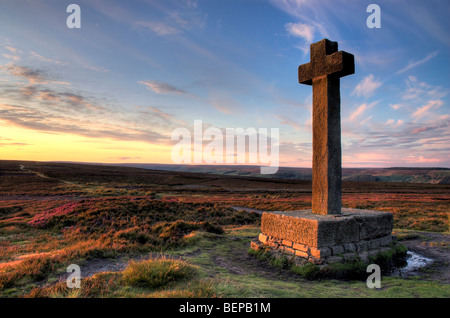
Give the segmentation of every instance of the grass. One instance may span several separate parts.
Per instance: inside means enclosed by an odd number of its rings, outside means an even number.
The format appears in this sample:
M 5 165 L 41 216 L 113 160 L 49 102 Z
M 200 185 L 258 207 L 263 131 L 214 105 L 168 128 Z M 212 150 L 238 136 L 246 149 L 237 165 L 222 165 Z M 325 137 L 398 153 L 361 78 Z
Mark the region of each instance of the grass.
M 164 258 L 165 259 L 154 259 L 138 262 L 132 261 L 122 273 L 122 280 L 128 285 L 138 287 L 144 287 L 153 289 L 168 285 L 175 282 L 189 279 L 193 277 L 195 273 L 194 267 L 181 260 L 176 260 Z
M 289 258 L 266 259 L 266 263 L 247 256 L 249 242 L 259 234 L 260 215 L 243 211 L 236 211 L 230 207 L 238 206 L 267 210 L 289 210 L 310 208 L 311 197 L 310 182 L 248 178 L 233 179 L 228 177 L 99 166 L 22 162 L 28 171 L 19 171 L 17 162 L 0 162 L 1 183 L 0 188 L 0 297 L 21 297 L 26 295 L 40 297 L 210 297 L 214 296 L 223 297 L 321 297 L 337 295 L 360 295 L 367 297 L 391 293 L 397 289 L 402 293 L 421 297 L 449 295 L 447 287 L 429 282 L 386 278 L 386 289 L 374 294 L 361 281 L 313 280 L 305 279 L 317 275 L 317 267 L 296 268 L 301 273 L 294 280 L 286 279 L 286 272 L 292 276 Z M 344 182 L 344 206 L 390 211 L 394 213 L 395 229 L 400 240 L 413 238 L 408 230 L 444 232 L 449 230 L 449 186 Z M 124 272 L 105 272 L 83 279 L 83 289 L 70 291 L 59 278 L 69 264 L 86 262 L 99 258 L 133 257 L 153 252 L 164 252 L 176 258 L 189 259 L 188 263 L 174 270 L 174 263 L 164 264 L 132 262 Z M 448 248 L 442 243 L 432 241 L 428 245 Z M 203 185 L 199 187 L 180 189 L 179 185 Z M 150 287 L 158 278 L 162 279 L 160 287 Z M 349 269 L 341 268 L 331 272 L 344 272 Z M 178 277 L 185 269 L 187 275 Z M 154 268 L 160 266 L 159 274 Z
M 82 279 L 80 289 L 75 288 L 71 289 L 67 287 L 66 283 L 62 281 L 47 287 L 36 287 L 25 297 L 68 298 L 128 297 L 136 298 L 141 297 L 161 298 L 162 297 L 210 297 L 214 296 L 211 283 L 198 277 L 198 269 L 194 266 L 182 260 L 165 257 L 161 258 L 140 261 L 131 261 L 127 267 L 121 272 L 104 272 L 96 274 L 94 276 Z
M 359 298 L 388 297 L 450 297 L 450 286 L 429 281 L 382 276 L 381 290 L 368 289 L 364 280 L 368 274 L 364 277 L 340 279 L 319 277 L 324 274 L 317 265 L 309 264 L 301 268 L 300 275 L 287 275 L 290 271 L 296 269 L 273 263 L 256 263 L 249 258 L 245 264 L 245 259 L 232 259 L 237 255 L 246 255 L 249 241 L 248 234 L 252 231 L 250 226 L 230 227 L 226 228 L 226 234 L 220 235 L 204 232 L 196 232 L 191 238 L 196 237 L 195 243 L 170 252 L 171 256 L 141 261 L 131 261 L 126 269 L 120 272 L 110 272 L 98 273 L 91 277 L 82 279 L 82 289 L 68 289 L 64 281 L 30 289 L 23 295 L 27 297 L 137 297 L 230 297 L 234 298 L 251 297 L 280 297 L 287 298 L 310 297 L 355 297 Z M 238 261 L 247 270 L 242 273 L 235 273 L 231 267 Z M 229 260 L 228 264 L 217 263 L 218 258 Z M 348 270 L 349 268 L 339 266 L 333 270 Z M 16 288 L 11 295 L 16 294 L 21 291 Z M 253 227 L 253 231 L 257 231 L 257 227 Z
M 390 249 L 369 257 L 369 262 L 363 262 L 357 255 L 352 259 L 341 262 L 337 262 L 326 265 L 319 265 L 308 263 L 301 265 L 294 264 L 289 257 L 282 255 L 281 257 L 272 253 L 268 250 L 257 250 L 249 249 L 248 253 L 256 258 L 273 266 L 288 269 L 303 278 L 308 280 L 331 279 L 360 280 L 367 277 L 366 270 L 368 263 L 379 265 L 383 269 L 383 273 L 388 273 L 390 269 L 404 264 L 406 257 L 407 249 L 404 245 L 396 244 Z

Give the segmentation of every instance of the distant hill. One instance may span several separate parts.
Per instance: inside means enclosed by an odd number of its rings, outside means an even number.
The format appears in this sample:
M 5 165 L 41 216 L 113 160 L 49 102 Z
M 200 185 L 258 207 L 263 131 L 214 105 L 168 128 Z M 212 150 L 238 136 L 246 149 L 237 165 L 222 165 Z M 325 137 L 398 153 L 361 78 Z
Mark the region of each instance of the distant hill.
M 450 184 L 450 169 L 434 167 L 430 168 L 393 167 L 391 168 L 343 168 L 343 180 L 348 181 L 371 182 L 393 182 L 416 183 L 443 184 Z M 216 165 L 183 165 L 161 164 L 117 164 L 123 166 L 157 170 L 204 173 L 213 174 L 237 176 L 260 177 L 281 179 L 308 180 L 312 180 L 312 168 L 305 168 L 280 167 L 276 174 L 268 175 L 264 175 L 260 174 L 260 166 L 254 166 Z

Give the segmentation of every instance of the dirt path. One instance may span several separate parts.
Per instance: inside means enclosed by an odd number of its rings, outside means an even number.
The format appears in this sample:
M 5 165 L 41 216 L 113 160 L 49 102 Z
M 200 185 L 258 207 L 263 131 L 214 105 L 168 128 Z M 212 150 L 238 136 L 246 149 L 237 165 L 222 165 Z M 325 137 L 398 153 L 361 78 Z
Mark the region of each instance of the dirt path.
M 67 185 L 77 186 L 80 187 L 84 187 L 84 186 L 73 182 L 55 178 L 50 177 L 39 172 L 28 169 L 23 165 L 19 165 L 19 170 L 29 173 L 35 174 L 37 176 L 46 179 L 52 179 L 58 181 Z

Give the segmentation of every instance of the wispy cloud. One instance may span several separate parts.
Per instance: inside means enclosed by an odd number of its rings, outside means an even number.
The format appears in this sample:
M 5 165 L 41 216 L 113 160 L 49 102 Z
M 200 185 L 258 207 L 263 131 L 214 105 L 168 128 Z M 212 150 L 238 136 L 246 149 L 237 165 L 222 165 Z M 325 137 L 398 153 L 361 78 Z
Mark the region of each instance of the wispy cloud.
M 143 84 L 144 85 L 150 90 L 157 94 L 183 94 L 187 93 L 183 90 L 164 82 L 158 81 L 146 80 L 148 81 L 138 81 L 139 84 Z
M 6 49 L 12 53 L 16 54 L 17 53 L 21 50 L 19 50 L 17 48 L 10 46 L 5 46 Z
M 142 141 L 154 143 L 164 142 L 169 138 L 154 131 L 128 127 L 124 122 L 122 126 L 118 124 L 104 123 L 98 119 L 80 118 L 76 116 L 72 117 L 64 114 L 47 111 L 40 109 L 8 104 L 0 104 L 0 113 L 1 121 L 6 122 L 7 124 L 29 129 L 47 132 L 75 134 L 92 138 L 108 138 L 116 140 L 137 141 Z
M 202 13 L 198 6 L 196 1 L 183 1 L 177 2 L 175 6 L 161 5 L 165 2 L 151 2 L 148 4 L 152 5 L 155 10 L 160 13 L 158 16 L 153 19 L 147 20 L 133 21 L 133 27 L 138 29 L 141 28 L 149 30 L 159 36 L 172 36 L 181 34 L 188 30 L 198 29 L 202 29 L 206 22 L 207 15 Z
M 162 22 L 152 21 L 138 21 L 134 23 L 135 28 L 136 27 L 142 27 L 150 30 L 156 34 L 160 36 L 164 36 L 173 35 L 181 33 L 180 29 Z
M 47 72 L 41 69 L 34 68 L 25 66 L 21 66 L 13 64 L 9 64 L 5 66 L 0 66 L 0 70 L 3 69 L 10 73 L 11 75 L 23 78 L 29 81 L 30 84 L 45 84 L 49 83 L 66 85 L 70 85 L 70 83 L 53 79 L 51 77 Z
M 280 120 L 280 124 L 284 125 L 288 125 L 292 127 L 296 130 L 298 131 L 302 129 L 302 125 L 296 121 L 291 119 L 292 118 L 288 118 L 285 116 L 278 116 L 276 117 Z
M 431 109 L 436 109 L 442 106 L 443 104 L 444 103 L 440 100 L 430 100 L 428 103 L 418 108 L 411 116 L 416 120 L 420 119 L 422 117 L 426 116 Z
M 369 74 L 371 75 L 366 76 L 355 88 L 352 93 L 352 95 L 368 97 L 372 96 L 375 90 L 380 87 L 383 83 L 374 79 L 374 74 Z
M 431 98 L 442 98 L 448 94 L 448 90 L 443 88 L 439 86 L 433 86 L 423 81 L 419 81 L 417 77 L 410 75 L 406 80 L 406 90 L 402 93 L 402 98 L 406 100 L 423 100 Z
M 385 123 L 384 125 L 387 126 L 399 126 L 403 124 L 404 122 L 403 120 L 399 119 L 397 121 L 394 119 L 388 119 Z
M 422 64 L 425 63 L 433 58 L 438 55 L 439 51 L 434 51 L 426 56 L 426 57 L 422 59 L 417 61 L 413 61 L 409 62 L 407 66 L 401 69 L 394 74 L 400 74 L 405 72 Z
M 63 65 L 66 64 L 60 61 L 55 59 L 47 58 L 33 51 L 31 51 L 30 54 L 37 59 L 41 61 L 42 61 L 46 62 L 61 65 Z
M 302 38 L 309 43 L 313 42 L 315 29 L 312 25 L 305 24 L 298 22 L 300 23 L 286 23 L 285 27 L 289 34 L 293 36 Z
M 357 107 L 350 115 L 346 120 L 347 121 L 353 122 L 360 118 L 364 112 L 379 103 L 379 101 L 375 101 L 371 103 L 370 104 L 364 103 Z

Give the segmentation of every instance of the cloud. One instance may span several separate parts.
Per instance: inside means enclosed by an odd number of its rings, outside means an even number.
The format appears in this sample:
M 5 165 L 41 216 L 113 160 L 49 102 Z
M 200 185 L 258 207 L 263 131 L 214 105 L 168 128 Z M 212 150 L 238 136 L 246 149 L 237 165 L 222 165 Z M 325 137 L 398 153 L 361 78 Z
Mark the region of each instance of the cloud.
M 2 56 L 8 59 L 16 61 L 20 60 L 19 54 L 23 52 L 22 51 L 14 47 L 9 45 L 4 45 L 6 46 L 2 46 L 6 49 L 7 52 L 2 54 Z
M 150 21 L 138 21 L 134 23 L 134 26 L 141 27 L 151 30 L 151 31 L 160 36 L 164 36 L 173 35 L 181 33 L 180 29 L 162 22 Z
M 124 122 L 120 124 L 115 124 L 102 122 L 99 118 L 91 118 L 93 119 L 71 117 L 65 114 L 51 112 L 35 108 L 26 107 L 18 105 L 0 104 L 0 120 L 12 125 L 29 129 L 55 133 L 66 133 L 79 135 L 91 138 L 108 138 L 116 140 L 135 141 L 141 141 L 155 143 L 165 142 L 170 138 L 157 132 L 147 129 L 131 128 L 129 123 Z
M 296 130 L 298 131 L 302 129 L 303 128 L 300 123 L 297 122 L 291 119 L 284 116 L 276 116 L 279 120 L 280 118 L 280 123 L 283 125 L 288 125 L 292 127 Z
M 165 127 L 169 126 L 178 125 L 187 125 L 187 122 L 178 119 L 174 117 L 174 115 L 165 112 L 158 108 L 152 106 L 148 106 L 146 107 L 145 108 L 144 106 L 142 110 L 139 110 L 139 113 L 145 116 L 146 115 L 150 115 L 152 120 L 151 124 L 154 126 L 157 125 L 165 126 Z M 142 108 L 142 107 L 139 106 L 135 106 L 140 109 Z
M 40 69 L 33 68 L 25 66 L 21 66 L 13 64 L 9 64 L 5 66 L 0 66 L 0 69 L 4 69 L 14 76 L 21 77 L 29 81 L 30 84 L 45 84 L 49 83 L 66 85 L 70 85 L 70 83 L 61 81 L 57 81 L 49 78 L 51 76 L 47 72 Z
M 357 120 L 358 118 L 362 116 L 363 113 L 367 110 L 371 108 L 379 102 L 380 101 L 376 101 L 369 104 L 366 103 L 362 104 L 355 109 L 346 120 L 347 121 L 353 122 Z M 370 119 L 370 117 L 367 119 L 366 120 Z
M 373 74 L 369 74 L 371 75 L 366 76 L 355 88 L 351 94 L 353 95 L 360 96 L 368 97 L 372 96 L 375 90 L 382 85 L 382 82 L 374 80 L 374 78 Z
M 144 20 L 133 22 L 133 27 L 136 28 L 147 29 L 159 36 L 165 37 L 166 36 L 173 36 L 181 34 L 187 30 L 198 29 L 202 29 L 206 22 L 207 15 L 202 13 L 199 9 L 196 1 L 192 1 L 182 1 L 176 2 L 175 6 L 163 4 L 165 2 L 153 2 L 149 3 L 154 7 L 153 9 L 159 13 L 155 20 Z
M 404 122 L 404 121 L 400 119 L 396 121 L 395 119 L 389 119 L 383 124 L 386 126 L 399 126 L 403 124 Z
M 391 104 L 389 105 L 392 109 L 396 110 L 400 109 L 403 105 L 399 103 L 395 104 Z
M 167 83 L 156 81 L 146 80 L 148 81 L 138 81 L 139 84 L 143 84 L 144 85 L 150 90 L 157 94 L 183 94 L 187 93 L 183 90 L 173 86 Z
M 343 152 L 345 155 L 343 161 L 346 166 L 356 166 L 360 164 L 366 165 L 372 160 L 368 157 L 366 162 L 360 154 L 382 154 L 386 155 L 386 159 L 379 162 L 372 162 L 379 166 L 388 166 L 418 163 L 427 163 L 420 160 L 421 157 L 434 160 L 443 164 L 449 164 L 448 158 L 450 157 L 450 132 L 448 129 L 450 122 L 450 117 L 437 116 L 424 123 L 406 122 L 404 119 L 400 120 L 389 119 L 383 123 L 372 122 L 368 125 L 364 126 L 360 125 L 347 125 L 347 129 L 351 129 L 351 133 L 343 129 Z M 411 155 L 411 161 L 406 159 L 405 153 Z M 417 158 L 416 163 L 412 158 Z
M 406 100 L 424 100 L 430 98 L 442 98 L 448 94 L 448 90 L 444 89 L 440 86 L 433 86 L 428 84 L 424 82 L 419 81 L 417 77 L 409 75 L 406 80 L 406 84 L 407 88 L 402 95 L 402 98 Z
M 423 156 L 408 156 L 404 159 L 409 163 L 415 163 L 413 164 L 420 163 L 437 163 L 445 161 L 443 159 L 435 158 L 426 158 Z
M 418 127 L 420 128 L 416 128 L 412 130 L 411 129 L 411 134 L 415 134 L 427 131 L 433 129 L 430 127 Z
M 61 65 L 63 65 L 66 64 L 58 60 L 44 57 L 40 55 L 33 51 L 31 51 L 31 55 L 41 61 L 42 61 L 46 62 Z
M 131 160 L 135 160 L 142 159 L 142 157 L 128 157 L 124 156 L 126 157 L 120 157 L 114 158 L 112 159 L 117 159 L 121 161 Z
M 21 51 L 16 48 L 11 46 L 5 46 L 6 49 L 12 53 L 16 54 L 17 53 Z
M 15 65 L 10 65 L 6 66 L 0 66 L 0 69 L 4 69 L 8 71 L 11 75 L 19 77 L 22 77 L 26 79 L 31 83 L 44 83 L 46 82 L 45 77 L 45 72 L 41 70 Z
M 427 115 L 430 110 L 434 108 L 435 109 L 441 107 L 443 104 L 444 103 L 440 100 L 430 100 L 428 103 L 418 108 L 417 109 L 411 116 L 417 120 Z
M 209 100 L 205 100 L 205 103 L 210 104 L 216 109 L 220 112 L 227 115 L 236 114 L 243 109 L 242 104 L 229 96 L 233 96 L 233 92 L 228 92 L 216 90 L 210 91 L 210 96 Z
M 426 57 L 418 61 L 413 61 L 408 63 L 408 65 L 395 73 L 396 74 L 400 74 L 405 72 L 422 64 L 428 61 L 438 55 L 439 51 L 434 51 L 426 56 Z
M 314 26 L 308 25 L 309 24 L 305 24 L 298 22 L 300 23 L 286 23 L 285 27 L 289 34 L 293 36 L 303 38 L 307 43 L 311 43 L 312 42 L 314 38 L 314 34 L 315 30 Z

